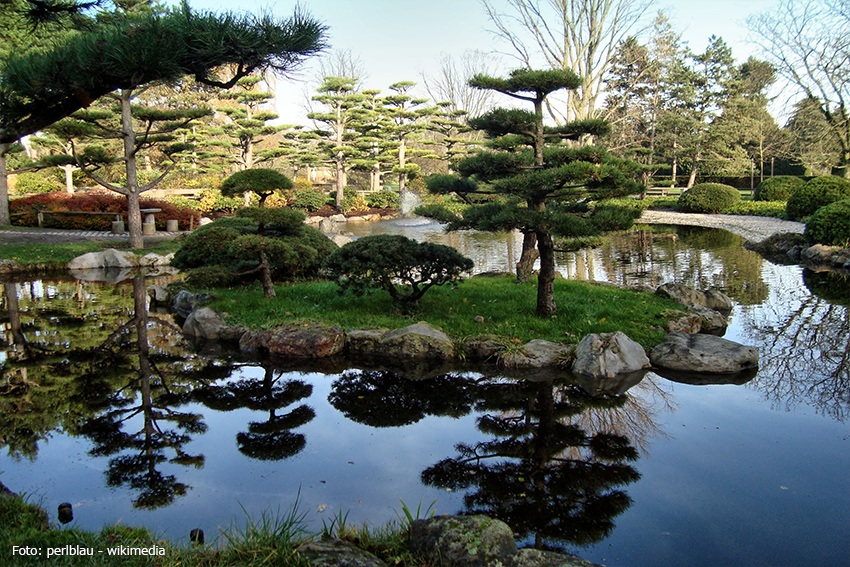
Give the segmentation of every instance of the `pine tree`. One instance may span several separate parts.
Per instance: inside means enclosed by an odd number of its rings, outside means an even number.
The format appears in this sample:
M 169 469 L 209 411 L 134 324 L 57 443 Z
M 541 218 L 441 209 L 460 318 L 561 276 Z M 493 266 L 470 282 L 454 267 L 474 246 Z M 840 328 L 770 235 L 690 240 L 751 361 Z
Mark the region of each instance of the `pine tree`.
M 555 264 L 554 236 L 581 236 L 630 225 L 635 215 L 605 207 L 590 208 L 590 202 L 641 191 L 641 186 L 633 180 L 639 169 L 636 163 L 613 158 L 600 147 L 576 145 L 576 140 L 605 133 L 607 126 L 601 120 L 583 120 L 556 127 L 545 127 L 543 121 L 544 104 L 549 93 L 578 88 L 579 80 L 572 72 L 560 70 L 537 71 L 520 69 L 512 72 L 507 79 L 479 75 L 472 79 L 471 85 L 503 93 L 517 99 L 532 103 L 534 110 L 496 109 L 469 122 L 471 126 L 485 131 L 491 140 L 488 148 L 458 162 L 456 176 L 432 176 L 428 181 L 429 191 L 440 193 L 453 192 L 468 196 L 483 192 L 499 198 L 488 203 L 471 206 L 448 226 L 453 229 L 471 228 L 490 231 L 519 230 L 524 233 L 523 254 L 517 271 L 520 278 L 533 265 L 532 242 L 540 259 L 536 310 L 539 316 L 553 316 L 556 311 L 554 296 Z

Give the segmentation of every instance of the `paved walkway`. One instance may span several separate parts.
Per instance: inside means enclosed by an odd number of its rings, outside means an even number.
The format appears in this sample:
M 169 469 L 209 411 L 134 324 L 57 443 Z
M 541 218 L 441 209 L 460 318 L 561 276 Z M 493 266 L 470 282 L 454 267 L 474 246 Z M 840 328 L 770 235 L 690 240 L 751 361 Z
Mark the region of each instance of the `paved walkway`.
M 0 229 L 0 243 L 58 243 L 100 241 L 111 241 L 120 242 L 129 241 L 128 233 L 116 234 L 109 231 L 93 231 L 50 229 L 23 228 L 14 230 L 8 229 Z M 147 241 L 172 239 L 186 233 L 182 232 L 171 232 L 159 231 L 152 235 L 148 235 L 143 238 Z
M 790 221 L 769 217 L 733 215 L 684 213 L 669 211 L 645 210 L 638 222 L 646 224 L 663 224 L 696 226 L 723 229 L 739 235 L 752 242 L 760 242 L 775 234 L 786 233 L 804 233 L 805 223 Z
M 784 233 L 803 233 L 805 227 L 803 223 L 778 219 L 770 217 L 712 214 L 684 213 L 669 211 L 645 210 L 638 222 L 648 224 L 688 225 L 723 229 L 739 235 L 752 242 L 760 242 L 775 234 Z M 125 241 L 129 238 L 127 234 L 116 234 L 106 231 L 88 231 L 49 229 L 22 229 L 16 230 L 0 229 L 0 242 L 15 243 L 41 243 L 74 242 L 105 240 Z M 173 239 L 185 232 L 163 232 L 150 236 L 145 236 L 145 240 Z

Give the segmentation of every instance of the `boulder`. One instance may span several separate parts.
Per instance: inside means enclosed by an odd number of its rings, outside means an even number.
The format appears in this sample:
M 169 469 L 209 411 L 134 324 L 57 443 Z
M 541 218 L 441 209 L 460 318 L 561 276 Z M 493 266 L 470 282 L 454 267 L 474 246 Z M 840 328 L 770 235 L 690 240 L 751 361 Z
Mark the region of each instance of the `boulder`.
M 807 261 L 816 264 L 830 264 L 832 260 L 832 256 L 841 248 L 820 244 L 816 244 L 802 250 L 801 257 Z
M 731 374 L 758 367 L 758 352 L 756 348 L 743 345 L 716 336 L 704 334 L 670 333 L 663 342 L 652 349 L 650 359 L 653 365 L 659 368 L 685 372 L 720 374 Z
M 470 361 L 495 361 L 505 348 L 503 344 L 491 338 L 484 336 L 472 337 L 464 341 L 462 347 L 463 353 L 465 358 Z
M 672 319 L 667 322 L 667 331 L 671 333 L 677 332 L 682 333 L 698 333 L 701 331 L 703 318 L 699 315 L 695 313 L 689 313 L 676 319 Z
M 731 311 L 732 307 L 732 300 L 720 291 L 714 289 L 703 292 L 699 291 L 687 286 L 670 282 L 663 284 L 656 289 L 656 294 L 667 297 L 687 306 L 701 306 L 720 311 Z
M 219 339 L 222 328 L 226 326 L 225 322 L 217 312 L 208 307 L 203 307 L 190 313 L 183 325 L 182 330 L 185 335 L 198 339 L 214 341 Z
M 410 358 L 448 360 L 454 356 L 454 345 L 451 339 L 443 332 L 422 321 L 405 327 L 386 332 L 381 339 L 382 351 L 384 356 L 391 359 L 406 359 Z
M 350 236 L 337 233 L 332 233 L 327 235 L 339 248 L 353 241 L 355 239 Z
M 131 268 L 139 266 L 139 259 L 132 252 L 126 251 L 120 251 L 113 249 L 106 249 L 106 250 L 84 254 L 73 259 L 69 262 L 68 267 L 71 270 L 88 270 L 104 268 Z
M 374 356 L 379 355 L 382 351 L 381 341 L 386 331 L 382 330 L 354 330 L 347 333 L 346 338 L 346 349 L 351 354 L 361 356 Z
M 181 317 L 185 318 L 198 307 L 208 302 L 213 299 L 213 295 L 205 293 L 196 294 L 182 289 L 175 297 L 171 307 L 172 311 Z
M 479 515 L 472 516 L 438 516 L 424 520 L 417 520 L 412 523 L 410 530 L 410 543 L 411 551 L 422 555 L 433 564 L 456 567 L 488 567 L 494 565 L 504 565 L 508 558 L 518 553 L 511 528 L 502 521 Z
M 341 329 L 334 327 L 325 327 L 317 325 L 310 325 L 306 326 L 283 326 L 270 329 L 266 335 L 265 349 L 272 355 L 288 358 L 322 358 L 331 356 L 341 353 L 345 344 L 345 335 Z
M 145 266 L 152 267 L 169 266 L 173 258 L 174 254 L 170 253 L 166 255 L 162 255 L 151 253 L 149 253 L 139 258 L 139 266 Z
M 502 521 L 479 515 L 472 516 L 438 516 L 427 519 L 414 520 L 410 528 L 410 547 L 413 552 L 424 557 L 428 564 L 452 567 L 594 567 L 594 564 L 569 554 L 533 549 L 517 549 L 511 528 Z
M 699 318 L 699 326 L 696 332 L 705 333 L 720 336 L 724 334 L 728 326 L 728 318 L 722 313 L 716 310 L 707 307 L 697 306 L 691 306 L 688 310 Z
M 621 374 L 626 374 L 639 371 L 651 367 L 650 361 L 641 345 L 632 340 L 622 332 L 618 331 L 613 333 L 589 334 L 582 339 L 576 348 L 575 359 L 572 369 L 575 374 L 604 378 L 613 378 Z
M 509 368 L 520 369 L 537 369 L 564 364 L 574 352 L 574 346 L 537 339 L 525 344 L 520 351 L 503 354 L 500 360 L 501 364 Z

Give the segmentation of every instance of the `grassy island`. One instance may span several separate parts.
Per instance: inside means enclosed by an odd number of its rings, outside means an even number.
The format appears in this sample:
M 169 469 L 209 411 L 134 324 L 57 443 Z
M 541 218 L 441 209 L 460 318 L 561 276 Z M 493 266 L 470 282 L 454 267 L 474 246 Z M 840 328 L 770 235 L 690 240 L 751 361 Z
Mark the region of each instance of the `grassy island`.
M 419 301 L 418 309 L 412 313 L 401 312 L 394 305 L 389 295 L 381 292 L 360 296 L 340 294 L 334 282 L 318 281 L 276 286 L 276 297 L 271 300 L 265 297 L 259 285 L 243 288 L 210 290 L 218 297 L 210 306 L 224 314 L 228 322 L 252 328 L 266 328 L 289 323 L 316 322 L 339 327 L 343 330 L 402 327 L 418 321 L 425 321 L 443 330 L 455 340 L 484 335 L 501 338 L 507 345 L 541 339 L 557 342 L 577 342 L 587 333 L 621 331 L 645 347 L 660 343 L 665 334 L 666 322 L 672 312 L 683 308 L 679 304 L 647 292 L 623 289 L 611 285 L 559 279 L 555 283 L 555 295 L 559 310 L 555 316 L 546 319 L 535 315 L 535 281 L 519 285 L 512 275 L 492 277 L 476 277 L 465 280 L 456 287 L 435 287 Z

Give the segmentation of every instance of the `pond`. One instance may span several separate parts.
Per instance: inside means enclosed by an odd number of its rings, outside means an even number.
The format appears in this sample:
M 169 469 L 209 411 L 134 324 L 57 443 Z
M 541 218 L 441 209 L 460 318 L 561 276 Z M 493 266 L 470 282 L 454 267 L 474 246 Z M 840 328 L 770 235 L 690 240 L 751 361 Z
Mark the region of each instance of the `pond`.
M 505 519 L 526 542 L 562 547 L 589 560 L 610 565 L 840 565 L 850 559 L 850 371 L 848 363 L 850 285 L 845 277 L 772 264 L 744 249 L 740 238 L 722 231 L 656 227 L 616 236 L 597 249 L 559 254 L 559 269 L 564 276 L 629 285 L 655 285 L 670 280 L 722 288 L 736 301 L 726 338 L 758 346 L 762 360 L 758 375 L 743 384 L 684 384 L 649 373 L 634 385 L 577 384 L 567 375 L 552 381 L 517 381 L 486 367 L 414 381 L 390 372 L 330 365 L 299 367 L 289 363 L 196 353 L 184 342 L 170 314 L 147 309 L 145 288 L 157 280 L 138 276 L 120 285 L 83 281 L 42 280 L 5 283 L 0 310 L 0 481 L 54 512 L 61 501 L 74 504 L 75 526 L 92 530 L 116 523 L 147 526 L 166 537 L 185 542 L 191 529 L 202 528 L 207 534 L 264 514 L 287 514 L 296 502 L 313 530 L 344 515 L 349 522 L 379 525 L 403 515 L 402 507 L 445 513 L 480 511 Z M 511 235 L 443 234 L 437 225 L 415 218 L 368 226 L 371 231 L 395 232 L 450 243 L 475 260 L 480 271 L 509 270 L 519 243 Z

